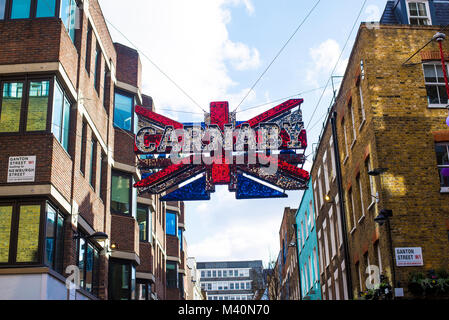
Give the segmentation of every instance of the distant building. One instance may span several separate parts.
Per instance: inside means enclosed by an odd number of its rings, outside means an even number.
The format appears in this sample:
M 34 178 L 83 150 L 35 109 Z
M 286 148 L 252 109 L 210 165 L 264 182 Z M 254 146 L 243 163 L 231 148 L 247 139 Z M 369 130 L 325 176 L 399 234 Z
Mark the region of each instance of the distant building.
M 279 233 L 281 251 L 279 256 L 278 265 L 281 279 L 280 284 L 280 298 L 283 300 L 299 300 L 300 292 L 298 277 L 298 256 L 295 250 L 296 243 L 295 220 L 297 209 L 292 209 L 288 207 L 284 209 L 284 213 Z
M 255 291 L 259 288 L 253 287 L 257 277 L 262 277 L 263 267 L 262 261 L 256 261 L 209 262 L 197 262 L 197 269 L 200 270 L 201 284 L 201 288 L 207 292 L 207 300 L 254 300 Z
M 197 263 L 194 257 L 187 258 L 186 279 L 186 300 L 205 300 L 205 296 L 202 291 L 200 281 L 200 270 L 197 269 Z

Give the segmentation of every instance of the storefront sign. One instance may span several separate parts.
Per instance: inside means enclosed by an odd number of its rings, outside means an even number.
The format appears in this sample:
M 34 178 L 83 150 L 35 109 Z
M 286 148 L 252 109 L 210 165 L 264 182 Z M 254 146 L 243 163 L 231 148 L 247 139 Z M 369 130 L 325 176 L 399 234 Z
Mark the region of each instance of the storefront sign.
M 396 265 L 399 267 L 403 267 L 422 266 L 424 265 L 423 261 L 422 248 L 395 248 L 396 258 Z
M 7 182 L 9 183 L 32 182 L 36 181 L 35 180 L 36 156 L 18 156 L 14 157 L 10 157 L 9 160 L 8 173 L 8 177 Z
M 230 192 L 236 192 L 236 199 L 287 198 L 286 190 L 305 190 L 310 176 L 302 167 L 305 161 L 304 151 L 307 147 L 307 137 L 303 122 L 301 109 L 302 99 L 291 99 L 247 121 L 236 121 L 236 112 L 230 112 L 228 102 L 213 102 L 210 106 L 210 113 L 206 113 L 204 122 L 195 125 L 191 123 L 181 123 L 166 117 L 140 106 L 136 106 L 135 110 L 139 120 L 139 131 L 136 135 L 134 149 L 140 160 L 138 165 L 143 178 L 134 185 L 140 193 L 163 194 L 160 201 L 180 201 L 209 200 L 217 185 L 227 185 Z M 174 191 L 178 185 L 193 179 L 190 183 Z

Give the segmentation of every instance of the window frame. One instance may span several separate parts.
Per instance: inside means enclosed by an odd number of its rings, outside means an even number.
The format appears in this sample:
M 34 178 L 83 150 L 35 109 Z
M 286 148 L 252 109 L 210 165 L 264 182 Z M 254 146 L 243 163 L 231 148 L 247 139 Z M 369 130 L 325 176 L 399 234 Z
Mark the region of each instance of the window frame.
M 78 233 L 81 237 L 81 238 L 77 239 L 76 243 L 77 247 L 76 251 L 77 255 L 76 254 L 77 260 L 77 267 L 79 267 L 80 241 L 82 237 L 87 248 L 89 244 L 94 249 L 93 253 L 92 276 L 92 284 L 91 282 L 92 289 L 90 292 L 87 288 L 86 276 L 87 274 L 86 262 L 87 260 L 87 250 L 85 250 L 83 260 L 84 258 L 84 267 L 82 271 L 83 273 L 83 277 L 84 283 L 81 289 L 95 296 L 98 296 L 98 292 L 95 291 L 95 285 L 97 285 L 99 290 L 99 279 L 95 279 L 95 268 L 97 267 L 95 261 L 95 251 L 97 251 L 100 258 L 102 249 L 93 241 L 87 238 L 89 233 L 83 231 L 82 229 L 78 229 Z M 98 262 L 99 262 L 98 270 L 97 276 L 99 274 L 101 263 L 99 258 Z
M 111 196 L 110 203 L 110 208 L 111 214 L 122 215 L 122 216 L 133 217 L 133 186 L 133 178 L 132 174 L 113 169 L 112 171 L 111 169 L 111 183 L 112 185 L 112 177 L 115 175 L 129 178 L 130 182 L 129 195 L 129 214 L 122 213 L 112 210 L 112 206 L 111 206 L 113 201 L 112 198 L 113 187 L 111 184 L 110 196 Z
M 11 223 L 9 246 L 9 253 L 7 262 L 0 263 L 0 269 L 4 268 L 38 266 L 46 265 L 44 256 L 45 254 L 45 249 L 46 227 L 47 213 L 46 209 L 47 205 L 52 203 L 46 197 L 26 200 L 20 199 L 4 200 L 0 201 L 0 206 L 12 206 Z M 17 262 L 17 252 L 19 237 L 20 213 L 20 207 L 25 206 L 32 206 L 35 205 L 40 205 L 39 231 L 38 240 L 37 261 L 31 262 Z M 58 207 L 52 204 L 53 209 Z M 65 219 L 67 217 L 61 212 Z
M 423 26 L 419 24 L 411 24 L 411 19 L 428 19 L 428 26 L 432 25 L 432 20 L 429 3 L 427 0 L 420 0 L 422 1 L 416 0 L 407 0 L 406 2 L 407 14 L 408 22 L 410 25 L 414 25 Z M 424 16 L 411 16 L 410 5 L 410 3 L 422 3 L 425 5 L 427 14 L 424 18 Z
M 113 124 L 114 128 L 135 134 L 136 134 L 136 117 L 135 112 L 136 98 L 135 94 L 116 87 L 114 90 L 114 94 L 113 117 Z M 115 96 L 118 94 L 129 98 L 132 98 L 131 115 L 131 121 L 130 130 L 122 128 L 119 126 L 115 124 L 116 112 L 116 100 Z
M 139 226 L 139 242 L 144 243 L 151 243 L 151 239 L 149 231 L 150 227 L 150 211 L 148 207 L 142 204 L 137 204 L 136 213 L 137 213 L 136 218 L 136 220 Z M 140 234 L 140 227 L 138 217 L 138 213 L 139 209 L 144 210 L 145 210 L 146 214 L 146 239 L 144 240 L 141 239 Z
M 60 4 L 61 0 L 55 0 L 55 9 L 54 14 L 53 16 L 45 17 L 37 17 L 37 5 L 39 0 L 30 0 L 30 9 L 29 16 L 25 18 L 11 18 L 13 6 L 13 0 L 6 0 L 4 21 L 5 20 L 17 20 L 38 19 L 59 18 L 60 16 L 60 8 L 61 8 Z
M 55 244 L 58 240 L 57 235 L 57 226 L 58 220 L 57 220 L 60 215 L 63 217 L 62 236 L 62 242 L 63 240 L 62 246 L 61 259 L 60 264 L 61 269 L 59 271 L 58 268 L 56 259 L 52 262 L 52 266 L 50 266 L 46 264 L 48 266 L 53 270 L 61 274 L 63 274 L 63 269 L 64 261 L 63 263 L 65 247 L 64 249 L 65 232 L 66 222 L 67 216 L 59 209 L 54 205 L 51 202 L 47 201 L 46 204 L 45 230 L 44 231 L 45 235 L 45 239 L 46 239 L 47 231 L 47 224 L 46 222 L 48 218 L 48 209 L 46 208 L 50 207 L 55 211 L 56 215 L 54 235 L 55 237 Z M 54 257 L 56 258 L 56 244 L 53 250 Z M 45 257 L 46 253 L 44 249 L 44 265 L 45 263 Z
M 440 192 L 443 193 L 449 193 L 449 186 L 445 187 L 441 186 L 441 178 L 440 169 L 445 168 L 449 168 L 449 164 L 447 165 L 442 165 L 438 164 L 438 158 L 437 161 L 437 165 L 438 175 L 440 182 Z M 448 158 L 449 156 L 449 142 L 443 142 L 439 143 L 436 143 L 435 145 L 435 149 L 439 146 L 445 146 L 447 150 Z M 436 149 L 435 151 L 435 155 L 437 155 L 436 153 Z
M 441 84 L 441 82 L 427 82 L 426 80 L 425 69 L 426 64 L 427 66 L 431 65 L 435 67 L 436 77 L 437 81 L 438 81 L 438 69 L 436 68 L 440 68 L 439 70 L 442 70 L 442 66 L 441 61 L 427 61 L 422 63 L 422 68 L 424 81 L 424 85 L 426 88 L 426 94 L 428 106 L 428 108 L 442 108 L 446 109 L 448 107 L 449 103 L 449 98 L 448 100 L 448 104 L 434 104 L 430 103 L 429 97 L 427 93 L 427 86 L 434 86 L 436 87 L 441 86 L 445 86 L 444 80 Z M 449 63 L 446 63 L 446 68 L 449 75 Z M 441 100 L 439 92 L 439 90 L 437 90 L 439 100 Z

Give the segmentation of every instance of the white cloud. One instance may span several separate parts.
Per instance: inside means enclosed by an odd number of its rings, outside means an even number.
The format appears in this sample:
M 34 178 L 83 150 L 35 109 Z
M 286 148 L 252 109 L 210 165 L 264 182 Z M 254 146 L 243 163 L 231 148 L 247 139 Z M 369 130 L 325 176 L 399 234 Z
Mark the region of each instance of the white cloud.
M 248 14 L 254 14 L 254 6 L 250 0 L 200 0 L 190 1 L 168 0 L 161 1 L 155 0 L 128 0 L 125 8 L 120 0 L 101 0 L 102 9 L 106 17 L 147 55 L 184 90 L 207 111 L 210 101 L 230 100 L 229 95 L 240 95 L 234 90 L 238 84 L 230 76 L 230 68 L 240 71 L 258 68 L 260 64 L 260 55 L 258 50 L 243 43 L 234 41 L 230 38 L 227 28 L 231 18 L 230 6 L 244 5 Z M 157 108 L 169 108 L 187 111 L 202 112 L 199 108 L 184 95 L 141 54 L 142 66 L 143 91 L 153 97 Z M 114 29 L 110 28 L 114 40 L 130 46 Z M 203 116 L 199 113 L 194 120 L 202 120 Z
M 223 228 L 218 232 L 194 244 L 190 245 L 189 249 L 189 255 L 199 257 L 201 261 L 228 260 L 242 260 L 261 259 L 268 260 L 271 252 L 278 252 L 279 248 L 278 237 L 279 216 L 276 216 L 271 219 L 265 219 L 246 221 L 239 219 L 237 223 L 233 223 L 228 226 Z
M 313 63 L 307 71 L 307 80 L 317 86 L 323 85 L 318 81 L 326 82 L 336 64 L 341 53 L 341 49 L 339 44 L 333 39 L 328 39 L 316 47 L 310 48 L 309 53 L 312 59 Z M 340 59 L 337 67 L 333 75 L 343 75 L 345 71 L 348 61 L 348 59 Z

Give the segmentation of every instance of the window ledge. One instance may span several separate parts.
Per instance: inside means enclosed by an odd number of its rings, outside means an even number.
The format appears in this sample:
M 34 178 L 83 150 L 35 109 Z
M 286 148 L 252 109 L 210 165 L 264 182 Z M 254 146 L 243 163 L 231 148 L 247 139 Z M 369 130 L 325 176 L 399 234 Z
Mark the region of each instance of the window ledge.
M 444 104 L 429 104 L 428 107 L 430 109 L 447 109 L 449 106 Z
M 368 207 L 367 209 L 368 211 L 371 210 L 374 206 L 376 202 L 374 200 Z
M 356 227 L 354 227 L 350 232 L 351 236 L 352 235 L 355 233 L 356 229 Z
M 347 154 L 344 160 L 343 161 L 344 166 L 345 165 L 349 157 Z
M 352 143 L 350 149 L 351 147 L 351 151 L 353 149 L 357 141 L 357 138 L 355 138 Z
M 364 221 L 366 216 L 364 215 L 358 220 L 358 224 L 360 224 Z
M 440 189 L 440 193 L 444 193 L 445 194 L 449 193 L 449 187 L 443 187 Z
M 364 126 L 366 122 L 366 118 L 364 118 L 361 123 L 358 130 L 359 130 L 359 132 L 363 129 L 363 125 Z

